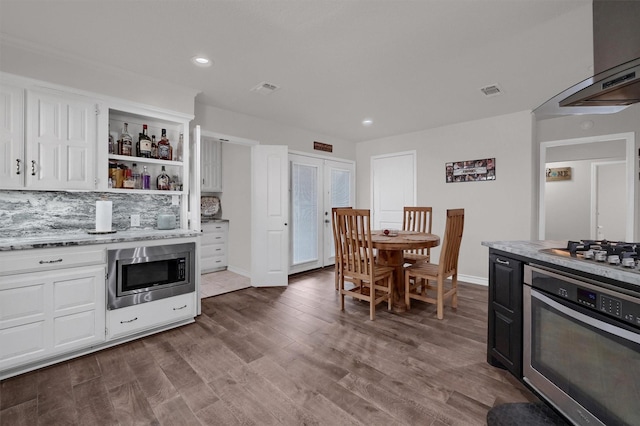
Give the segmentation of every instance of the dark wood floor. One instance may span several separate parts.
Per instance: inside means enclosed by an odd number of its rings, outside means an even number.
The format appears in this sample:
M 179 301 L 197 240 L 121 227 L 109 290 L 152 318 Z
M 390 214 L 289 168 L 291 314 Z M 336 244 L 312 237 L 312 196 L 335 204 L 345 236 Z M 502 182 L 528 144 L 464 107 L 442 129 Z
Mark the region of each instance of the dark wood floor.
M 444 321 L 435 319 L 435 306 L 415 302 L 409 312 L 400 314 L 387 312 L 384 305 L 379 305 L 374 322 L 368 320 L 368 305 L 347 298 L 345 312 L 339 312 L 339 298 L 333 288 L 333 268 L 292 277 L 287 288 L 251 288 L 203 300 L 203 313 L 195 323 L 0 382 L 0 425 L 28 425 L 276 425 L 483 425 L 489 408 L 499 403 L 537 400 L 533 395 L 504 371 L 486 364 L 487 287 L 461 284 L 458 311 L 446 307 Z

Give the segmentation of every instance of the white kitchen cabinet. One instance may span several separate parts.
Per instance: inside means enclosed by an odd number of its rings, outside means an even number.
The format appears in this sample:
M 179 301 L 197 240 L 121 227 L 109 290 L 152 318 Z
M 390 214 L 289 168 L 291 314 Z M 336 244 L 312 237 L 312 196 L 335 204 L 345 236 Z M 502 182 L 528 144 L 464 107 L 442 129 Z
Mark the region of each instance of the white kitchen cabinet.
M 0 371 L 51 357 L 104 342 L 105 338 L 105 265 L 95 265 L 82 267 L 0 276 Z
M 107 311 L 107 321 L 108 339 L 114 339 L 142 332 L 182 320 L 192 319 L 196 316 L 195 305 L 195 297 L 193 292 L 188 294 L 180 295 L 155 301 L 140 304 L 128 307 L 117 309 Z
M 24 101 L 25 93 L 23 88 L 6 84 L 0 84 L 0 187 L 7 189 L 22 188 L 24 185 Z
M 96 157 L 98 103 L 87 97 L 65 93 L 60 91 L 27 90 L 26 136 L 24 173 L 26 189 L 74 190 L 90 190 L 96 187 L 95 179 Z
M 229 223 L 225 221 L 223 222 L 205 222 L 201 224 L 203 234 L 201 239 L 200 252 L 200 265 L 201 273 L 213 272 L 226 269 L 228 265 L 228 233 Z
M 201 136 L 201 177 L 202 181 L 201 188 L 201 192 L 222 192 L 221 156 L 222 144 L 218 139 L 206 136 Z

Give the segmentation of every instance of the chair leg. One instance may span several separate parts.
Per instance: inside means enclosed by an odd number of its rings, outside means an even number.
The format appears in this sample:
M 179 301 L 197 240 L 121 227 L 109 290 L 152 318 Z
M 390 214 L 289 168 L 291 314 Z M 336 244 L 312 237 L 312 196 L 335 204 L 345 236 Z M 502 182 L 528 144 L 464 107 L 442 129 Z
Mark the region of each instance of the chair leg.
M 452 296 L 452 306 L 453 308 L 457 308 L 458 301 L 457 290 L 457 271 L 452 277 L 452 287 L 454 290 Z
M 340 278 L 339 267 L 337 262 L 336 261 L 335 268 L 335 290 L 338 291 L 339 291 Z
M 345 295 L 342 290 L 344 289 L 344 283 L 345 282 L 341 281 L 339 286 L 340 296 L 340 310 L 343 311 L 344 311 L 345 303 L 344 304 Z
M 437 282 L 437 317 L 439 320 L 443 319 L 444 303 L 444 284 L 442 276 L 439 276 Z
M 405 273 L 405 299 L 406 309 L 409 310 L 410 308 L 410 275 Z
M 373 288 L 374 286 L 372 285 L 369 303 L 370 303 L 370 320 L 373 321 L 375 317 L 375 289 Z
M 389 276 L 387 279 L 387 293 L 388 291 L 387 298 L 388 309 L 389 311 L 392 309 L 392 305 L 393 285 L 393 276 Z

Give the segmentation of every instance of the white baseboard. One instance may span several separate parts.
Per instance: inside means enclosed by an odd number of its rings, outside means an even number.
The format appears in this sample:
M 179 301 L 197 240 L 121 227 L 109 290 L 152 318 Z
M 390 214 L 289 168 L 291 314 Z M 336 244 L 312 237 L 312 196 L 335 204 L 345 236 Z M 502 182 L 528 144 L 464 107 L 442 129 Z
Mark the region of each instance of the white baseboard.
M 467 283 L 475 284 L 484 286 L 488 286 L 488 278 L 472 276 L 465 275 L 459 274 L 458 276 L 458 280 Z

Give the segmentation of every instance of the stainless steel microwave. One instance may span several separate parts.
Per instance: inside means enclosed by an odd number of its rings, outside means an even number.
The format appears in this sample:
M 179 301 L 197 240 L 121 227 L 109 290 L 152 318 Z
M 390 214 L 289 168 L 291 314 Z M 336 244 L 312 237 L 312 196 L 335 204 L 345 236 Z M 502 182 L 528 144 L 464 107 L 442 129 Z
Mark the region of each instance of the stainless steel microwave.
M 170 297 L 195 291 L 195 243 L 184 243 L 145 247 L 147 246 L 109 250 L 108 254 L 107 299 L 107 309 L 111 310 Z

